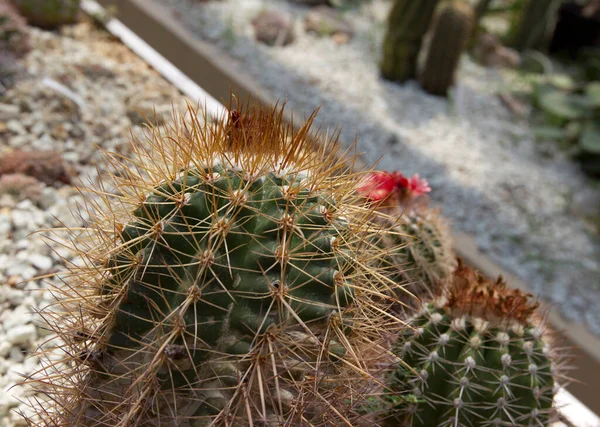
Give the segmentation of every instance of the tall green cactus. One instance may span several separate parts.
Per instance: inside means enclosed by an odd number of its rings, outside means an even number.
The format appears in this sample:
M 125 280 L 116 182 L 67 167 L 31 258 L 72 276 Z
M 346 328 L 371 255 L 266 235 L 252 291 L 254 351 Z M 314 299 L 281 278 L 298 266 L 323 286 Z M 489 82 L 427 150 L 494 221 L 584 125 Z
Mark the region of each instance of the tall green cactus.
M 30 25 L 37 26 L 42 28 L 51 29 L 58 27 L 62 25 L 71 24 L 75 22 L 79 11 L 80 0 L 12 0 L 25 17 Z
M 423 38 L 428 29 L 439 0 L 396 0 L 393 5 L 388 18 L 388 28 L 383 44 L 383 55 L 380 67 L 382 76 L 389 80 L 401 82 L 417 77 L 417 61 Z
M 369 363 L 374 354 L 384 354 L 381 336 L 399 326 L 373 298 L 385 287 L 382 273 L 370 266 L 385 253 L 372 243 L 376 228 L 371 221 L 374 211 L 359 204 L 353 191 L 359 179 L 334 160 L 335 146 L 328 144 L 314 153 L 307 135 L 310 123 L 295 133 L 281 123 L 281 111 L 253 110 L 247 114 L 232 110 L 230 118 L 215 126 L 181 122 L 167 135 L 153 129 L 149 144 L 136 143 L 137 159 L 111 177 L 119 195 L 106 197 L 91 232 L 94 245 L 80 253 L 88 262 L 87 267 L 73 270 L 68 282 L 73 292 L 62 303 L 67 313 L 54 327 L 68 350 L 62 369 L 48 377 L 56 406 L 39 408 L 39 425 L 97 426 L 196 425 L 335 425 L 354 422 L 347 400 L 360 401 L 360 383 L 369 380 Z
M 521 13 L 520 18 L 515 20 L 510 32 L 512 36 L 509 42 L 514 48 L 522 52 L 529 50 L 546 50 L 551 33 L 556 23 L 557 15 L 558 10 L 563 0 L 525 0 Z
M 419 80 L 424 90 L 434 95 L 446 96 L 449 88 L 453 85 L 460 58 L 466 47 L 472 31 L 474 17 L 472 8 L 467 2 L 453 1 L 444 6 L 437 17 L 431 42 Z
M 398 394 L 387 414 L 387 422 L 389 426 L 410 425 L 414 427 L 443 426 L 543 426 L 549 425 L 555 414 L 553 401 L 560 359 L 550 344 L 546 328 L 536 317 L 537 304 L 528 302 L 529 296 L 517 290 L 509 290 L 501 279 L 492 283 L 462 264 L 456 271 L 453 284 L 448 288 L 447 294 L 426 305 L 423 310 L 411 323 L 414 329 L 406 333 L 396 344 L 394 351 L 402 359 L 389 382 L 390 389 Z

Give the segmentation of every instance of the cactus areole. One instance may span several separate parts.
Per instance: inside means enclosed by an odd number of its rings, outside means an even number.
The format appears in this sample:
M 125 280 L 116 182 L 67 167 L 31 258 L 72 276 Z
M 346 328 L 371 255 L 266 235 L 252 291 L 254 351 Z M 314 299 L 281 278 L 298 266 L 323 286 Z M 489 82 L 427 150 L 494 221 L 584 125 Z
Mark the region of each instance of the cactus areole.
M 390 381 L 390 388 L 404 396 L 403 402 L 395 406 L 389 425 L 436 426 L 548 426 L 554 412 L 552 407 L 557 363 L 555 351 L 550 348 L 545 329 L 533 318 L 537 305 L 528 301 L 529 296 L 517 290 L 510 290 L 502 280 L 492 282 L 460 264 L 447 294 L 431 303 L 412 322 L 414 330 L 405 334 L 405 338 L 398 341 L 395 351 L 403 359 Z
M 379 274 L 368 266 L 370 257 L 382 256 L 370 237 L 372 210 L 357 203 L 355 188 L 360 179 L 347 171 L 348 165 L 335 159 L 335 141 L 328 141 L 316 151 L 310 144 L 309 123 L 297 131 L 282 123 L 281 112 L 256 109 L 246 111 L 231 110 L 230 116 L 216 123 L 201 123 L 195 118 L 182 119 L 167 130 L 151 129 L 148 142 L 134 144 L 137 157 L 111 177 L 119 195 L 104 195 L 103 208 L 96 211 L 95 227 L 91 227 L 93 246 L 82 252 L 90 267 L 71 271 L 71 283 L 79 297 L 61 302 L 68 314 L 58 318 L 55 328 L 68 347 L 67 369 L 57 377 L 48 376 L 56 408 L 39 410 L 40 425 L 55 424 L 74 426 L 141 426 L 262 425 L 301 424 L 310 420 L 311 425 L 335 425 L 349 421 L 349 415 L 335 407 L 349 400 L 349 390 L 358 386 L 357 377 L 366 377 L 366 370 L 355 366 L 364 359 L 360 352 L 378 349 L 377 316 L 369 315 L 368 294 L 377 292 Z

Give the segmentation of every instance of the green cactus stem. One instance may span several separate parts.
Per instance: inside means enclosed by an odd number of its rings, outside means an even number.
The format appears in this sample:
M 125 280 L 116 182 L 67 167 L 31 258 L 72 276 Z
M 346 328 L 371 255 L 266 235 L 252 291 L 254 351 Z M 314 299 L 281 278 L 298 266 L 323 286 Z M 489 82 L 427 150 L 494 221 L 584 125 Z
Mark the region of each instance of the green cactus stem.
M 417 61 L 423 38 L 429 27 L 439 0 L 396 0 L 393 5 L 388 18 L 388 28 L 383 44 L 383 55 L 380 67 L 382 76 L 389 80 L 401 82 L 416 78 L 417 74 Z
M 460 58 L 466 47 L 472 31 L 474 15 L 472 7 L 465 2 L 453 1 L 443 6 L 436 20 L 431 42 L 419 80 L 422 87 L 428 93 L 439 96 L 446 96 L 450 87 L 454 84 L 455 76 L 459 63 Z

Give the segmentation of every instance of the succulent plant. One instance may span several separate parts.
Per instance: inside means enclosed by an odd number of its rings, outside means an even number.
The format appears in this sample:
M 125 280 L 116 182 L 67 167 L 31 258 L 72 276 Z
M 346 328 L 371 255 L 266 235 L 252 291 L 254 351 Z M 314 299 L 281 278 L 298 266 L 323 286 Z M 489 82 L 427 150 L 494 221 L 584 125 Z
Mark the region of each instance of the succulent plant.
M 379 237 L 379 243 L 390 250 L 382 262 L 395 283 L 403 286 L 396 289 L 406 290 L 421 298 L 429 298 L 436 295 L 452 276 L 456 263 L 450 229 L 437 210 L 427 206 L 426 194 L 431 190 L 426 180 L 420 178 L 416 175 L 409 179 L 398 172 L 376 172 L 368 175 L 357 191 L 376 204 L 379 211 L 386 215 L 377 219 L 384 224 L 384 231 Z M 409 305 L 410 300 L 400 295 L 403 305 Z
M 30 25 L 36 26 L 47 29 L 53 29 L 65 25 L 74 23 L 79 12 L 80 0 L 12 0 L 27 20 Z
M 548 426 L 555 415 L 553 399 L 560 372 L 561 357 L 552 346 L 547 328 L 536 313 L 538 304 L 530 301 L 531 296 L 514 289 L 509 289 L 501 277 L 494 283 L 467 267 L 460 264 L 454 275 L 453 283 L 446 289 L 446 294 L 427 304 L 411 323 L 414 329 L 406 331 L 396 343 L 394 351 L 401 359 L 389 381 L 389 388 L 398 394 L 385 396 L 392 408 L 387 414 L 387 425 L 436 426 Z
M 473 8 L 468 3 L 459 1 L 451 1 L 443 6 L 435 20 L 432 38 L 419 79 L 420 83 L 424 90 L 433 95 L 446 96 L 450 87 L 453 85 L 460 58 L 466 48 L 472 31 L 474 16 Z
M 330 140 L 315 152 L 309 128 L 312 118 L 297 132 L 282 123 L 282 110 L 248 109 L 240 107 L 215 124 L 192 119 L 176 121 L 171 128 L 150 129 L 147 141 L 134 143 L 135 158 L 124 164 L 118 156 L 108 159 L 118 169 L 95 194 L 103 198 L 93 212 L 87 247 L 78 229 L 75 243 L 86 266 L 71 268 L 59 307 L 47 315 L 61 342 L 62 363 L 51 362 L 37 380 L 53 402 L 40 404 L 32 424 L 77 426 L 216 425 L 361 425 L 348 401 L 360 401 L 361 384 L 374 380 L 376 359 L 385 355 L 382 336 L 400 329 L 400 322 L 385 312 L 387 304 L 378 302 L 388 283 L 374 261 L 386 252 L 371 242 L 379 227 L 371 220 L 376 211 L 360 202 L 354 190 L 360 179 L 336 158 L 336 145 Z
M 0 0 L 0 51 L 8 51 L 13 53 L 18 57 L 28 52 L 30 48 L 29 41 L 29 35 L 27 26 L 25 20 L 12 5 L 3 0 Z M 0 65 L 0 70 L 3 68 Z
M 383 55 L 380 67 L 382 76 L 389 80 L 401 82 L 417 77 L 417 61 L 423 38 L 427 31 L 439 0 L 422 0 L 418 1 L 408 0 L 395 0 L 388 18 L 388 26 L 383 45 Z
M 513 21 L 513 25 L 510 31 L 509 42 L 513 47 L 522 52 L 529 50 L 545 50 L 549 42 L 550 37 L 556 23 L 558 10 L 563 0 L 525 0 L 519 14 L 519 18 Z
M 560 88 L 550 84 L 539 84 L 534 91 L 534 102 L 543 114 L 544 125 L 535 128 L 537 136 L 541 138 L 557 140 L 568 144 L 572 153 L 580 162 L 584 171 L 592 176 L 600 177 L 600 82 L 591 82 L 581 87 L 576 86 L 565 88 Z

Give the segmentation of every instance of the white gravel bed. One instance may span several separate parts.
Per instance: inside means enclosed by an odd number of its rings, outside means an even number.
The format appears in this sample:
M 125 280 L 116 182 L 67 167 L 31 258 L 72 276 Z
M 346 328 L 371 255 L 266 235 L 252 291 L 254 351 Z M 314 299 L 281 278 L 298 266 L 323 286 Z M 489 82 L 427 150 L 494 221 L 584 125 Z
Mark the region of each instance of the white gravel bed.
M 425 94 L 413 82 L 403 86 L 381 80 L 377 67 L 389 2 L 379 0 L 357 12 L 347 12 L 346 17 L 354 26 L 355 36 L 348 44 L 338 45 L 332 38 L 321 38 L 303 31 L 303 17 L 310 9 L 279 0 L 226 0 L 210 2 L 187 0 L 160 0 L 161 4 L 200 38 L 213 43 L 236 60 L 239 66 L 259 81 L 275 98 L 282 99 L 300 116 L 321 106 L 318 124 L 332 127 L 341 126 L 341 140 L 348 144 L 358 137 L 358 146 L 368 164 L 380 159 L 379 168 L 427 177 L 433 189 L 432 199 L 452 221 L 454 228 L 475 235 L 480 248 L 506 268 L 528 283 L 541 299 L 559 306 L 566 317 L 586 324 L 595 334 L 600 334 L 600 242 L 580 216 L 600 205 L 600 190 L 580 172 L 578 166 L 557 152 L 539 149 L 525 120 L 515 119 L 499 101 L 497 94 L 507 83 L 505 74 L 480 67 L 465 57 L 461 65 L 458 88 L 451 102 Z M 294 14 L 297 40 L 289 46 L 272 48 L 255 43 L 251 21 L 264 8 L 275 8 Z
M 32 42 L 34 49 L 20 64 L 22 68 L 15 86 L 0 95 L 0 156 L 13 150 L 54 150 L 60 152 L 84 183 L 97 180 L 101 149 L 126 153 L 131 134 L 141 134 L 141 113 L 153 118 L 155 107 L 160 121 L 172 111 L 172 103 L 184 100 L 181 94 L 136 56 L 105 33 L 92 28 L 88 23 L 63 29 L 63 34 L 32 30 Z M 39 197 L 20 201 L 9 194 L 0 195 L 0 427 L 26 425 L 16 410 L 28 411 L 24 402 L 32 391 L 20 384 L 23 378 L 40 369 L 39 360 L 31 354 L 50 336 L 36 312 L 52 302 L 52 295 L 46 289 L 49 281 L 59 279 L 29 280 L 38 276 L 60 271 L 64 262 L 73 261 L 74 254 L 55 243 L 47 244 L 38 231 L 64 225 L 75 227 L 83 225 L 87 216 L 72 215 L 85 201 L 80 193 L 67 185 L 59 188 L 44 186 Z

